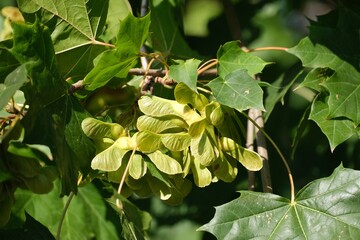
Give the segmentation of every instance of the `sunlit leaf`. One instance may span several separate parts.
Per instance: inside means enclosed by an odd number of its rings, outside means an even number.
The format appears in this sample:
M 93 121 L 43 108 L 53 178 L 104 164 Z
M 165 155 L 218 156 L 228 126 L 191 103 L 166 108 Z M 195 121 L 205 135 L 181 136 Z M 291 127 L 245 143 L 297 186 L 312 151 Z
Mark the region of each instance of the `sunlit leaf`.
M 176 86 L 174 92 L 175 97 L 176 101 L 182 104 L 190 104 L 196 109 L 200 111 L 202 111 L 205 106 L 206 105 L 207 105 L 209 101 L 208 100 L 204 95 L 198 93 L 185 84 L 180 82 Z
M 236 160 L 232 158 L 228 158 L 223 154 L 221 154 L 221 155 L 214 164 L 214 175 L 219 179 L 225 182 L 231 182 L 236 178 L 238 171 L 237 166 L 237 162 Z
M 159 170 L 153 162 L 146 156 L 145 159 L 148 169 L 148 171 L 151 175 L 153 177 L 161 181 L 166 185 L 169 187 L 171 187 L 171 184 L 169 180 L 169 176 Z M 149 181 L 151 181 L 150 179 Z
M 118 139 L 114 144 L 105 150 L 101 152 L 94 157 L 91 162 L 91 167 L 92 169 L 96 169 L 104 171 L 115 171 L 121 166 L 123 157 L 130 150 L 125 150 L 123 149 L 119 146 L 121 139 Z
M 178 65 L 171 65 L 170 68 L 169 77 L 173 79 L 178 83 L 182 82 L 187 85 L 190 89 L 196 93 L 197 93 L 197 81 L 198 71 L 197 69 L 201 61 L 196 59 L 189 59 L 185 61 L 178 61 Z
M 104 41 L 108 42 L 114 39 L 119 30 L 119 22 L 125 18 L 130 14 L 132 14 L 132 11 L 131 6 L 128 0 L 109 0 L 109 5 L 107 17 L 106 22 L 106 28 L 105 33 L 101 34 L 101 39 L 104 39 Z
M 159 170 L 167 174 L 171 175 L 178 174 L 182 172 L 182 168 L 179 162 L 165 154 L 158 150 L 157 151 L 147 154 L 147 155 L 150 159 L 155 165 Z
M 206 166 L 210 166 L 216 159 L 219 155 L 219 151 L 211 138 L 211 133 L 208 131 L 212 131 L 210 129 L 206 129 L 202 134 L 195 138 L 191 138 L 190 150 L 191 148 L 191 153 L 197 161 L 199 161 L 201 165 Z
M 237 160 L 247 169 L 251 171 L 257 171 L 261 169 L 263 165 L 263 163 L 260 155 L 257 153 L 241 146 L 231 139 L 229 138 L 224 137 L 219 140 L 221 148 L 224 152 L 226 154 Z
M 142 177 L 146 174 L 147 170 L 147 166 L 145 161 L 144 161 L 142 156 L 139 154 L 134 154 L 130 164 L 129 171 L 130 176 L 134 178 L 134 179 L 138 179 Z
M 246 70 L 250 76 L 260 73 L 263 69 L 268 63 L 265 62 L 261 59 L 249 53 L 244 52 L 240 47 L 238 41 L 233 41 L 227 43 L 220 47 L 217 53 L 217 57 L 219 61 L 218 73 L 220 77 L 224 78 L 230 73 L 241 69 Z
M 250 108 L 254 108 L 264 110 L 263 103 L 263 92 L 259 85 L 257 81 L 250 77 L 246 70 L 237 70 L 228 74 L 224 77 L 219 77 L 213 80 L 207 84 L 212 90 L 215 97 L 218 102 L 222 104 L 236 109 L 240 111 L 246 110 Z
M 119 137 L 123 137 L 127 135 L 124 128 L 120 125 L 116 123 L 112 123 L 104 122 L 100 120 L 93 118 L 87 118 L 82 121 L 81 125 L 82 129 L 86 135 L 90 138 L 96 140 L 94 139 L 110 138 L 114 140 L 118 139 Z
M 170 100 L 154 96 L 142 96 L 138 102 L 140 110 L 145 114 L 150 116 L 159 117 L 165 116 L 168 115 L 174 115 L 182 118 L 182 114 L 192 111 L 190 107 L 185 104 L 181 104 L 173 100 Z
M 189 134 L 187 133 L 171 133 L 169 134 L 162 134 L 161 137 L 161 141 L 164 145 L 165 147 L 171 151 L 181 151 L 190 146 L 191 138 Z
M 147 115 L 155 117 L 161 117 L 169 115 L 174 115 L 179 117 L 185 120 L 188 125 L 194 122 L 203 119 L 197 112 L 192 109 L 186 104 L 181 104 L 176 101 L 162 98 L 154 96 L 142 96 L 138 102 L 139 107 L 142 112 Z
M 220 104 L 217 102 L 211 102 L 210 104 L 206 105 L 205 110 L 206 119 L 213 125 L 216 126 L 220 125 L 224 120 L 225 115 L 222 109 Z
M 339 239 L 356 239 L 360 237 L 359 207 L 360 201 L 360 175 L 359 171 L 344 168 L 340 165 L 331 176 L 313 181 L 299 191 L 293 204 L 287 199 L 273 194 L 244 191 L 240 192 L 241 196 L 237 199 L 216 208 L 216 212 L 214 217 L 211 221 L 200 228 L 200 230 L 208 231 L 215 235 L 218 239 L 332 239 L 335 237 Z
M 196 138 L 203 134 L 207 126 L 208 128 L 209 124 L 206 118 L 204 118 L 200 120 L 192 123 L 190 126 L 188 131 L 190 136 L 193 138 Z
M 145 130 L 147 131 L 142 131 L 137 133 L 136 138 L 136 143 L 139 150 L 145 153 L 153 152 L 162 148 L 161 135 Z
M 187 125 L 186 123 L 182 118 L 174 116 L 153 117 L 145 115 L 141 115 L 137 120 L 136 126 L 139 131 L 143 131 L 147 130 L 156 133 L 180 132 L 189 127 Z
M 140 49 L 147 37 L 150 23 L 150 15 L 140 18 L 136 18 L 130 13 L 125 19 L 120 22 L 120 27 L 115 45 L 115 49 L 105 51 L 97 57 L 96 61 L 97 63 L 93 69 L 85 76 L 84 83 L 88 90 L 93 90 L 105 85 L 108 82 L 114 77 L 124 78 L 127 76 L 128 72 L 137 62 Z
M 192 175 L 193 173 L 194 183 L 199 187 L 205 187 L 211 184 L 212 180 L 212 174 L 208 168 L 202 165 L 201 164 L 196 158 L 192 158 L 191 165 L 190 164 Z
M 121 164 L 119 168 L 115 171 L 113 171 L 107 172 L 107 176 L 108 180 L 112 182 L 119 183 L 121 182 L 123 177 L 125 173 L 126 168 L 128 164 L 129 158 L 130 160 L 131 153 L 129 150 L 123 157 L 121 161 Z M 126 179 L 130 178 L 130 176 L 129 175 Z

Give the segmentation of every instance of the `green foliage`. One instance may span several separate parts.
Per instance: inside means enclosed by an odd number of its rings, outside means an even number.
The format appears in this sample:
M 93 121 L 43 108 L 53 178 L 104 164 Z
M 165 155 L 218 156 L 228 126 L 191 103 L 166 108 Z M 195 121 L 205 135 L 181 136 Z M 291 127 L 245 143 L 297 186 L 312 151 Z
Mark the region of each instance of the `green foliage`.
M 24 15 L 12 16 L 4 11 L 0 19 L 0 34 L 6 34 L 7 40 L 0 42 L 0 205 L 0 238 L 24 238 L 25 230 L 29 229 L 30 238 L 95 239 L 146 239 L 170 235 L 167 230 L 161 231 L 162 222 L 174 223 L 174 232 L 203 225 L 200 230 L 208 232 L 220 239 L 282 239 L 286 238 L 313 239 L 335 238 L 354 239 L 359 237 L 359 172 L 340 165 L 330 177 L 312 180 L 326 174 L 325 169 L 306 168 L 306 152 L 297 153 L 288 141 L 295 129 L 286 124 L 297 122 L 297 114 L 303 115 L 294 138 L 295 145 L 306 144 L 306 123 L 311 119 L 325 135 L 333 152 L 341 145 L 348 147 L 341 155 L 346 165 L 347 154 L 357 147 L 359 132 L 359 34 L 360 16 L 358 8 L 348 8 L 344 5 L 310 23 L 309 33 L 292 48 L 268 47 L 249 50 L 240 46 L 240 41 L 223 40 L 222 34 L 211 35 L 200 47 L 192 47 L 196 40 L 184 35 L 183 15 L 195 10 L 181 0 L 150 1 L 147 14 L 134 2 L 123 0 L 29 1 L 19 0 L 10 13 Z M 280 31 L 283 38 L 279 43 L 287 43 L 295 41 L 280 21 L 279 9 L 279 2 L 263 6 L 263 2 L 230 1 L 247 9 L 240 25 L 250 46 L 256 46 L 270 36 L 272 42 Z M 240 190 L 240 198 L 214 202 L 228 190 L 244 189 L 246 182 L 258 191 L 258 182 L 251 182 L 252 172 L 261 171 L 263 185 L 269 172 L 260 135 L 265 135 L 283 161 L 290 177 L 290 200 L 274 194 Z M 299 165 L 308 177 L 300 182 L 310 182 L 295 195 L 295 184 L 287 162 L 279 149 L 283 145 L 296 156 L 292 167 Z M 288 191 L 277 181 L 282 175 L 276 156 L 269 150 L 275 191 L 281 194 Z M 259 115 L 252 123 L 247 113 L 253 110 L 264 112 L 266 127 L 255 134 L 250 123 L 262 124 Z M 156 215 L 152 201 L 163 202 L 170 206 L 179 206 L 176 215 L 174 208 L 166 207 L 166 220 Z M 280 50 L 274 59 L 280 69 L 259 57 L 269 58 L 272 53 L 256 54 L 260 50 Z M 213 16 L 223 12 L 232 20 L 235 12 L 224 3 Z M 195 51 L 215 43 L 216 47 L 202 56 Z M 259 34 L 245 14 L 256 14 L 255 23 L 261 29 Z M 178 219 L 187 214 L 193 214 L 190 227 Z M 216 23 L 206 19 L 210 28 L 201 32 L 212 34 Z M 282 103 L 290 113 L 279 114 L 277 102 Z M 317 143 L 313 148 L 325 155 L 326 146 Z M 219 205 L 212 220 L 209 205 Z M 206 197 L 211 190 L 216 189 L 216 197 Z M 290 67 L 295 58 L 301 61 L 296 66 Z M 349 167 L 356 168 L 360 165 L 354 160 Z M 230 30 L 236 25 L 236 21 L 229 21 Z M 290 57 L 279 59 L 285 51 Z M 201 233 L 191 235 L 200 240 Z M 308 101 L 298 101 L 300 95 Z M 257 140 L 253 151 L 253 139 Z M 151 211 L 154 218 L 146 210 Z
M 246 191 L 240 191 L 241 196 L 237 199 L 216 208 L 216 213 L 213 219 L 207 224 L 199 229 L 211 232 L 219 239 L 249 239 L 253 238 L 262 239 L 323 239 L 336 237 L 342 239 L 357 239 L 360 235 L 360 226 L 357 220 L 359 213 L 357 206 L 359 206 L 359 196 L 360 192 L 358 186 L 360 177 L 359 172 L 339 166 L 330 177 L 319 179 L 312 182 L 299 191 L 293 203 L 288 199 L 272 194 L 259 193 Z
M 359 52 L 358 38 L 358 28 L 354 26 L 360 22 L 360 15 L 347 9 L 342 8 L 326 16 L 319 18 L 319 22 L 313 22 L 310 28 L 310 32 L 309 36 L 300 41 L 298 45 L 288 51 L 300 58 L 304 66 L 313 68 L 304 81 L 303 85 L 329 97 L 319 97 L 313 103 L 311 114 L 311 119 L 315 121 L 319 126 L 328 139 L 332 150 L 350 137 L 358 132 L 357 127 L 359 124 L 359 115 L 357 112 L 359 78 L 359 56 L 353 53 Z M 334 18 L 329 21 L 330 16 Z M 329 41 L 329 39 L 334 39 L 334 41 Z M 340 53 L 338 49 L 342 49 Z M 341 134 L 333 133 L 337 132 Z

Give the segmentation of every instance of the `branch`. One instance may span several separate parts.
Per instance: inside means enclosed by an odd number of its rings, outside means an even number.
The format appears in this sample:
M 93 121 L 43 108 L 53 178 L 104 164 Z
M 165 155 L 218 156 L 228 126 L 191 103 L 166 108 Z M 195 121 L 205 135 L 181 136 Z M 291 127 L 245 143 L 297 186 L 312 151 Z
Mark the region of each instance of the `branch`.
M 261 176 L 263 191 L 266 192 L 272 193 L 273 189 L 272 190 L 272 185 L 270 169 L 267 149 L 266 140 L 263 134 L 260 130 L 260 129 L 256 129 L 255 132 L 256 133 L 257 151 L 263 160 L 263 167 L 261 170 Z M 261 129 L 265 126 L 264 125 L 264 121 L 263 116 L 261 111 L 257 109 L 250 109 L 252 110 L 249 110 L 253 112 L 252 116 L 255 121 Z
M 132 76 L 135 75 L 146 75 L 156 77 L 163 77 L 166 75 L 166 71 L 161 69 L 150 69 L 148 70 L 140 68 L 132 68 L 128 73 L 128 75 Z M 204 71 L 199 74 L 199 77 L 211 77 L 213 78 L 217 76 L 217 69 L 213 68 L 215 69 L 209 69 Z
M 246 144 L 246 148 L 253 151 L 254 149 L 255 131 L 255 127 L 249 119 L 247 122 L 247 129 Z M 255 172 L 253 171 L 248 171 L 248 190 L 253 191 L 255 190 Z M 250 117 L 248 118 L 254 119 L 253 115 L 253 111 L 249 110 L 248 116 Z

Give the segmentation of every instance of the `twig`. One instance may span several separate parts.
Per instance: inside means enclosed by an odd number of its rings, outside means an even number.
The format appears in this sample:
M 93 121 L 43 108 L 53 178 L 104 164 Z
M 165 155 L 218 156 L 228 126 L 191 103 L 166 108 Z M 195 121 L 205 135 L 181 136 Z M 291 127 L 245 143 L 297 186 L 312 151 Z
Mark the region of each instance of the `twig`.
M 271 51 L 269 50 L 278 51 L 286 51 L 289 49 L 285 47 L 270 46 L 268 47 L 260 47 L 252 49 L 242 49 L 246 52 L 264 51 Z
M 266 143 L 266 140 L 264 136 L 261 131 L 257 128 L 255 131 L 256 136 L 257 150 L 258 154 L 260 155 L 263 160 L 263 167 L 261 170 L 261 176 L 263 191 L 266 192 L 272 193 L 273 192 L 272 185 L 270 169 L 269 163 L 268 154 Z M 257 109 L 253 109 L 249 110 L 253 113 L 253 118 L 258 125 L 261 129 L 264 128 L 264 121 L 263 116 L 261 111 Z
M 251 121 L 249 120 L 248 119 L 247 126 L 246 147 L 247 148 L 253 151 L 254 149 L 255 132 L 255 128 Z M 254 191 L 255 187 L 255 172 L 253 171 L 248 171 L 248 190 L 253 191 Z M 254 119 L 253 115 L 253 111 L 250 110 L 248 114 L 250 118 Z

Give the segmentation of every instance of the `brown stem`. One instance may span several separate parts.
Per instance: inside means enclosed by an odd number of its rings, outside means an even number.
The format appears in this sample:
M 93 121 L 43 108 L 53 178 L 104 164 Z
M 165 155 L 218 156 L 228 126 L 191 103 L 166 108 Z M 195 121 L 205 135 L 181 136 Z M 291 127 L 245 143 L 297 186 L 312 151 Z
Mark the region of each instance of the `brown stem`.
M 247 126 L 246 147 L 250 150 L 254 151 L 255 128 L 251 121 L 249 120 L 248 119 Z M 253 171 L 248 171 L 248 190 L 253 191 L 255 190 L 255 172 Z M 250 119 L 251 117 L 253 120 L 253 111 L 250 110 L 248 114 Z
M 265 137 L 262 132 L 258 129 L 255 130 L 256 135 L 257 151 L 263 160 L 263 167 L 261 170 L 261 176 L 263 191 L 272 193 L 273 189 L 272 190 L 272 185 L 270 169 L 266 141 Z M 262 114 L 262 111 L 261 111 L 257 109 L 250 109 L 253 113 L 253 118 L 258 125 L 261 129 L 264 127 L 264 122 Z
M 200 66 L 198 70 L 198 74 L 199 76 L 207 70 L 210 69 L 218 64 L 219 60 L 218 62 L 218 59 L 212 59 L 208 61 L 201 66 Z

